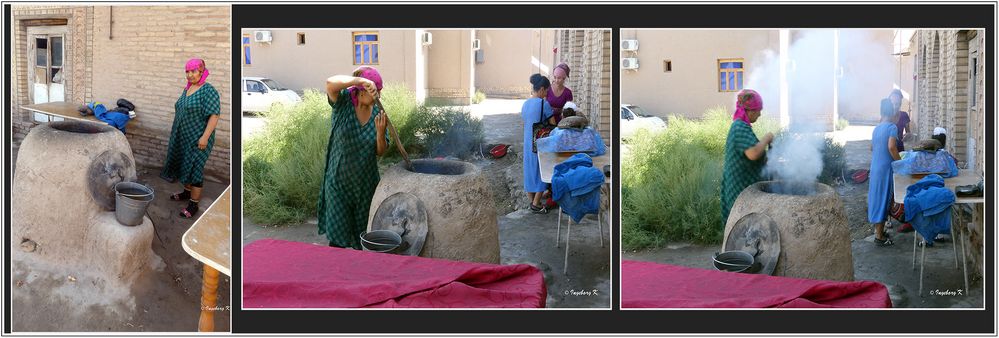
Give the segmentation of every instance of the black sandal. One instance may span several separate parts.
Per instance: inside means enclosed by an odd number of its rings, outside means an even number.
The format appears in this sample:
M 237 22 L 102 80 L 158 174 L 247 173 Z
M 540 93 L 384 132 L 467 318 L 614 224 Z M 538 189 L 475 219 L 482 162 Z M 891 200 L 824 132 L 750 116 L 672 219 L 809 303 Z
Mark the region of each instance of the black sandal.
M 894 244 L 890 237 L 885 232 L 885 238 L 883 239 L 878 239 L 875 235 L 874 241 L 877 246 L 881 247 L 890 246 Z
M 548 212 L 547 206 L 544 206 L 538 207 L 532 204 L 531 204 L 529 208 L 532 212 L 532 213 L 539 214 L 547 214 Z
M 180 216 L 184 218 L 193 218 L 197 213 L 199 208 L 198 206 L 198 202 L 192 201 L 190 201 L 187 207 L 181 210 L 180 212 Z
M 170 199 L 174 201 L 178 201 L 189 200 L 191 196 L 191 190 L 184 189 L 184 191 L 180 193 L 178 193 L 171 195 Z

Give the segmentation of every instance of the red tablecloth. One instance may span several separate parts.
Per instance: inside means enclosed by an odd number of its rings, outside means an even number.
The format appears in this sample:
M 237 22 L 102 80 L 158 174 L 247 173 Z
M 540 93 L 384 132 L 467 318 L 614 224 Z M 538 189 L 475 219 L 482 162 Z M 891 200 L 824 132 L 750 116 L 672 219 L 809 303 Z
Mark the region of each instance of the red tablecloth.
M 891 303 L 886 287 L 880 283 L 868 281 L 842 282 L 735 273 L 625 260 L 622 264 L 622 308 L 741 308 L 798 307 L 891 308 Z
M 262 239 L 245 246 L 243 250 L 243 305 L 248 308 L 345 308 L 370 307 L 448 308 L 544 307 L 547 295 L 542 271 L 530 265 L 500 265 L 454 261 L 368 252 L 271 239 Z

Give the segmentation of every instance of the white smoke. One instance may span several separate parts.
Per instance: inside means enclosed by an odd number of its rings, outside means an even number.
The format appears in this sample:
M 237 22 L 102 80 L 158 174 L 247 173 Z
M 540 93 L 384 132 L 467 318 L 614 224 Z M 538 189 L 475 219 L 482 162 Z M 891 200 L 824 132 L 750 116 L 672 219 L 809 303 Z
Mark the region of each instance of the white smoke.
M 787 133 L 779 139 L 775 139 L 768 153 L 768 162 L 764 169 L 764 176 L 786 183 L 785 188 L 791 190 L 777 192 L 803 194 L 812 193 L 823 168 L 824 133 L 836 122 L 830 118 L 836 109 L 841 114 L 848 112 L 854 115 L 871 114 L 877 117 L 879 100 L 889 93 L 895 72 L 891 50 L 891 41 L 879 41 L 873 31 L 849 30 L 806 30 L 795 32 L 788 48 L 787 64 L 788 108 L 786 115 L 790 118 Z M 749 74 L 748 88 L 758 89 L 772 111 L 777 110 L 780 84 L 780 55 L 775 51 L 769 50 L 763 53 L 763 64 Z

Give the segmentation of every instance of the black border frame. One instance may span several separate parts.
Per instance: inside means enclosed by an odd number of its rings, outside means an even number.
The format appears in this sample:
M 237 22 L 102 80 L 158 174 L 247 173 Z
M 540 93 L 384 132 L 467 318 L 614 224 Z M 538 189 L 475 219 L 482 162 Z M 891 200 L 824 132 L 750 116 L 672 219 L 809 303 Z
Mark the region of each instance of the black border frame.
M 241 298 L 233 297 L 234 333 L 330 333 L 353 334 L 376 333 L 501 334 L 519 333 L 636 334 L 647 333 L 688 334 L 707 333 L 720 334 L 759 333 L 790 334 L 815 333 L 820 334 L 851 333 L 921 335 L 936 333 L 978 334 L 995 332 L 995 280 L 989 277 L 984 294 L 985 310 L 823 310 L 819 312 L 804 310 L 621 310 L 619 285 L 621 253 L 612 251 L 612 310 L 530 310 L 508 311 L 480 310 L 409 310 L 405 311 L 337 310 L 293 311 L 240 310 Z M 287 6 L 250 4 L 233 6 L 233 42 L 239 45 L 239 32 L 244 28 L 426 28 L 430 29 L 561 28 L 611 28 L 614 41 L 620 41 L 620 29 L 665 28 L 939 28 L 984 28 L 987 42 L 994 41 L 995 3 L 978 3 L 974 5 L 904 4 L 854 4 L 774 5 L 725 4 L 637 5 L 551 5 L 455 5 L 451 4 L 303 5 Z M 986 53 L 986 67 L 987 105 L 994 108 L 994 55 Z M 619 105 L 619 45 L 613 46 L 613 85 L 612 108 Z M 620 191 L 614 188 L 612 238 L 620 239 Z M 994 243 L 987 239 L 985 276 L 995 276 Z M 619 119 L 612 120 L 614 154 L 619 154 Z M 986 128 L 986 147 L 991 155 L 994 140 L 991 128 Z M 233 283 L 239 283 L 239 268 L 233 268 Z M 233 63 L 233 76 L 240 74 L 241 63 Z M 233 247 L 241 247 L 241 236 L 234 235 Z M 985 224 L 992 224 L 992 214 L 986 213 Z M 620 172 L 614 171 L 614 181 L 620 182 Z M 240 59 L 240 51 L 234 48 L 234 59 Z M 993 115 L 988 115 L 986 121 L 994 126 Z M 234 260 L 242 259 L 240 253 L 234 253 Z M 234 106 L 239 106 L 239 98 L 235 95 Z M 933 322 L 941 325 L 912 325 Z M 241 163 L 241 153 L 233 157 Z M 708 18 L 726 18 L 722 22 Z M 987 168 L 992 168 L 989 155 Z M 239 133 L 235 143 L 241 144 Z M 573 20 L 552 20 L 557 17 Z

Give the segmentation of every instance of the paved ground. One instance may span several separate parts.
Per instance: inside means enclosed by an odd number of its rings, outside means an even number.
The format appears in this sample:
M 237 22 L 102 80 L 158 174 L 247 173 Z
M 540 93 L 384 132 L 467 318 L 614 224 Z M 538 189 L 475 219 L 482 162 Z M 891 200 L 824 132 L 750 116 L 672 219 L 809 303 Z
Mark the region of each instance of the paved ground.
M 178 184 L 169 184 L 158 177 L 159 169 L 138 168 L 138 181 L 148 185 L 155 191 L 155 198 L 147 212 L 158 235 L 151 244 L 157 261 L 148 272 L 139 277 L 132 290 L 124 290 L 125 298 L 111 302 L 100 297 L 110 291 L 92 280 L 90 284 L 84 274 L 75 274 L 70 271 L 44 271 L 14 264 L 12 277 L 15 285 L 12 290 L 13 329 L 17 331 L 135 331 L 184 332 L 197 331 L 200 308 L 202 277 L 202 265 L 186 253 L 181 246 L 181 237 L 195 220 L 182 218 L 176 214 L 183 204 L 169 200 L 169 195 L 181 189 Z M 221 310 L 215 313 L 215 331 L 226 332 L 230 330 L 230 279 L 220 274 L 217 305 Z M 222 193 L 228 183 L 206 182 L 201 203 L 203 211 Z M 17 147 L 12 154 L 16 163 Z
M 888 287 L 894 307 L 933 308 L 974 308 L 983 306 L 983 291 L 980 276 L 970 278 L 970 290 L 964 290 L 964 279 L 962 269 L 955 266 L 953 241 L 942 242 L 926 250 L 926 261 L 924 265 L 923 296 L 919 296 L 919 261 L 913 266 L 913 238 L 911 233 L 902 234 L 889 231 L 896 245 L 889 247 L 877 247 L 872 243 L 873 227 L 866 221 L 866 207 L 867 183 L 857 185 L 842 184 L 835 187 L 846 210 L 851 231 L 851 242 L 856 280 L 871 280 L 881 282 Z M 720 245 L 703 246 L 684 243 L 673 243 L 663 248 L 648 250 L 623 252 L 623 259 L 657 262 L 692 267 L 711 269 L 710 259 L 711 254 L 720 250 Z M 846 146 L 847 169 L 870 168 L 870 136 L 874 127 L 858 125 L 833 134 L 833 139 Z M 947 291 L 959 291 L 964 295 L 950 295 Z M 929 295 L 932 290 L 936 295 Z
M 610 255 L 609 226 L 603 226 L 604 246 L 600 246 L 596 217 L 591 215 L 583 220 L 581 225 L 573 225 L 569 244 L 568 271 L 564 274 L 566 230 L 563 222 L 560 247 L 555 247 L 557 213 L 538 215 L 523 211 L 528 202 L 522 187 L 522 161 L 520 157 L 523 137 L 523 123 L 518 115 L 523 100 L 509 100 L 487 99 L 482 103 L 469 107 L 472 115 L 481 118 L 484 124 L 485 144 L 511 144 L 510 152 L 506 157 L 496 160 L 479 158 L 470 161 L 481 169 L 490 182 L 494 197 L 493 206 L 497 209 L 502 264 L 515 264 L 522 263 L 535 265 L 544 272 L 548 295 L 547 306 L 555 308 L 610 308 Z M 302 224 L 278 227 L 255 224 L 249 218 L 243 218 L 243 245 L 263 238 L 276 238 L 322 245 L 326 243 L 325 237 L 317 235 L 317 226 L 314 219 Z M 252 125 L 261 126 L 255 118 L 244 116 L 244 126 Z M 254 131 L 245 129 L 244 134 Z

